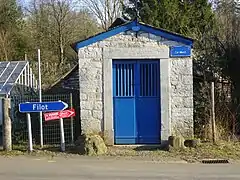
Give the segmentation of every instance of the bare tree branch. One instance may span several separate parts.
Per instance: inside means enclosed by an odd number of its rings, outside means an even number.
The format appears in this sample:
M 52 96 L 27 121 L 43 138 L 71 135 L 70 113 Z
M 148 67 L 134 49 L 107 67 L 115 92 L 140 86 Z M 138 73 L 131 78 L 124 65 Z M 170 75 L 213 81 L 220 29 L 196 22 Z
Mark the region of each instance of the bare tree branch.
M 100 21 L 101 25 L 104 30 L 107 30 L 109 27 L 114 21 L 117 18 L 121 15 L 121 4 L 122 0 L 82 0 L 82 1 L 88 10 Z

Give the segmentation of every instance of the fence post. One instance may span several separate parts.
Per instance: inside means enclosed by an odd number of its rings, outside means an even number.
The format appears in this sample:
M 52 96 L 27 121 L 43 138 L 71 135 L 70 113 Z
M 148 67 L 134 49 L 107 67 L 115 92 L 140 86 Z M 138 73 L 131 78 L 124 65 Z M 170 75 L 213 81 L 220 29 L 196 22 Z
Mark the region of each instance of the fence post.
M 214 89 L 214 82 L 212 82 L 211 85 L 211 92 L 212 106 L 212 115 L 211 119 L 212 121 L 211 120 L 212 128 L 212 135 L 213 143 L 217 142 L 216 141 L 216 129 L 215 125 L 216 127 L 215 122 L 215 104 Z
M 9 113 L 10 109 L 10 99 L 8 98 L 4 98 L 2 99 L 3 111 L 3 150 L 7 151 L 11 151 L 12 149 L 12 137 L 11 128 L 12 130 L 11 124 L 10 111 Z

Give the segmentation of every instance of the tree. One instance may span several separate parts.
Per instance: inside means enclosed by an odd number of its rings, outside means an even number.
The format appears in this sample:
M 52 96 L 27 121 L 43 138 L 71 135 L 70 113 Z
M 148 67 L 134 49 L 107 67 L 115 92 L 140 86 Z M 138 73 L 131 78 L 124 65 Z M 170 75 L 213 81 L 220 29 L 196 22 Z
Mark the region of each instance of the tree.
M 138 0 L 138 3 L 134 0 L 129 0 L 129 4 L 125 5 L 123 8 L 123 16 L 129 19 L 134 19 L 136 16 L 136 11 L 138 11 L 140 21 L 157 27 L 162 28 L 178 33 L 185 35 L 191 36 L 194 38 L 199 38 L 199 29 L 203 34 L 205 30 L 204 28 L 208 25 L 213 24 L 214 15 L 211 8 L 211 4 L 206 0 L 185 1 L 179 0 Z
M 218 5 L 218 7 L 216 10 L 218 23 L 219 25 L 219 30 L 216 34 L 215 43 L 216 41 L 216 53 L 218 56 L 218 65 L 221 69 L 221 75 L 228 81 L 231 88 L 231 92 L 230 94 L 231 100 L 231 104 L 227 107 L 231 110 L 232 118 L 232 134 L 234 135 L 236 130 L 235 125 L 237 124 L 236 120 L 240 121 L 238 115 L 240 111 L 239 107 L 240 101 L 240 76 L 239 69 L 240 63 L 239 59 L 240 53 L 240 18 L 238 10 L 240 3 L 233 1 L 221 0 Z
M 0 0 L 0 51 L 0 60 L 10 60 L 15 57 L 18 56 L 22 49 L 24 45 L 24 43 L 20 36 L 23 25 L 22 22 L 22 17 L 21 10 L 17 5 L 15 0 Z
M 36 49 L 40 47 L 42 54 L 41 58 L 43 63 L 50 65 L 42 68 L 44 76 L 45 74 L 47 78 L 44 78 L 44 85 L 49 86 L 57 78 L 63 74 L 71 68 L 69 64 L 73 65 L 77 63 L 77 56 L 70 46 L 74 42 L 84 39 L 98 31 L 95 20 L 84 10 L 78 11 L 75 8 L 75 4 L 70 1 L 52 0 L 32 0 L 31 5 L 28 10 L 26 18 L 27 27 L 25 32 L 29 38 L 28 39 L 28 56 L 32 59 L 36 59 Z
M 48 41 L 48 45 L 52 47 L 52 51 L 55 51 L 58 57 L 58 61 L 59 65 L 64 63 L 66 56 L 65 57 L 66 51 L 74 38 L 78 36 L 79 31 L 78 29 L 80 26 L 79 21 L 80 13 L 78 13 L 73 10 L 74 6 L 70 1 L 52 0 L 43 0 L 39 2 L 34 1 L 33 4 L 31 11 L 30 9 L 31 14 L 30 19 L 31 23 L 34 27 L 37 32 L 38 41 L 41 41 L 42 37 L 45 41 L 44 44 Z M 41 46 L 41 42 L 37 43 Z M 85 16 L 82 12 L 83 16 L 81 18 Z
M 81 0 L 85 6 L 89 11 L 91 13 L 97 18 L 101 25 L 104 30 L 107 30 L 111 24 L 115 21 L 115 19 L 121 16 L 122 6 L 123 0 Z

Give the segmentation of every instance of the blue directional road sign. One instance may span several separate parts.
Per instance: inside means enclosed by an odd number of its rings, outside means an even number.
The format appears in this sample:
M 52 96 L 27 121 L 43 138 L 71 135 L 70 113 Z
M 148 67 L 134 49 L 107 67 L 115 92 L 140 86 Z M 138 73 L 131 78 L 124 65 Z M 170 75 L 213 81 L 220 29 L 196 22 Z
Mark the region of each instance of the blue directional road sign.
M 54 101 L 50 102 L 32 102 L 20 103 L 19 106 L 19 111 L 23 113 L 36 112 L 43 112 L 56 111 L 60 111 L 65 109 L 68 108 L 68 104 L 62 101 Z

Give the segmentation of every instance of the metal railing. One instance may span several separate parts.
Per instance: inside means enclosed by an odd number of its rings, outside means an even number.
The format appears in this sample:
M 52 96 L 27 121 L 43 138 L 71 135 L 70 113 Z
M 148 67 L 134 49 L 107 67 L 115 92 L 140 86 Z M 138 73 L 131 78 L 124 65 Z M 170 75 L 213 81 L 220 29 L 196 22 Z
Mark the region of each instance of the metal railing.
M 20 113 L 18 107 L 19 103 L 28 102 L 39 102 L 38 95 L 33 95 L 35 96 L 12 96 L 11 99 L 11 105 L 12 127 L 12 138 L 13 144 L 19 144 L 23 145 L 28 143 L 27 121 L 26 114 L 24 113 Z M 57 120 L 46 122 L 43 119 L 43 133 L 44 145 L 59 145 L 60 143 L 60 128 L 59 121 Z M 75 121 L 72 121 L 74 120 L 70 118 L 68 119 L 64 119 L 64 123 L 65 139 L 66 144 L 72 144 L 73 142 L 74 135 L 75 129 Z M 35 145 L 39 145 L 40 143 L 40 132 L 39 113 L 31 113 L 32 122 L 33 144 Z M 69 104 L 69 107 L 72 107 L 72 98 L 71 94 L 56 94 L 54 95 L 43 95 L 42 97 L 42 101 L 56 101 L 61 100 Z

